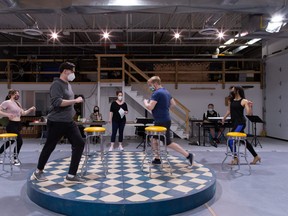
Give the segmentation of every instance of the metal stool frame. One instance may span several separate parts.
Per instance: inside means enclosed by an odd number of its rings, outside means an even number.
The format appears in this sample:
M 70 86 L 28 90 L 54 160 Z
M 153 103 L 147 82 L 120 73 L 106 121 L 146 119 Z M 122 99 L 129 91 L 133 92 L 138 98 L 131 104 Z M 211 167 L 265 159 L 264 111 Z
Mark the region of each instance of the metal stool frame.
M 14 166 L 13 160 L 14 162 L 14 157 L 19 160 L 17 150 L 17 140 L 18 135 L 14 133 L 2 133 L 4 134 L 0 134 L 0 138 L 4 141 L 4 150 L 2 156 L 3 154 L 3 159 L 2 170 L 5 171 L 7 171 L 4 169 L 5 165 L 5 159 L 7 158 L 9 159 L 10 171 L 12 175 L 13 169 L 13 164 Z M 15 145 L 15 153 L 12 149 L 12 143 L 11 143 L 14 139 Z M 10 142 L 8 145 L 9 145 L 7 148 L 7 143 Z M 9 148 L 8 152 L 7 154 L 7 150 Z
M 105 133 L 106 129 L 103 127 L 88 127 L 84 129 L 84 130 L 86 138 L 84 139 L 86 139 L 84 151 L 84 161 L 81 170 L 81 177 L 82 175 L 82 178 L 87 171 L 87 163 L 90 156 L 93 156 L 93 154 L 90 154 L 90 150 L 91 138 L 96 136 L 100 137 L 100 158 L 104 171 L 105 178 L 106 176 L 108 171 L 108 167 L 104 149 L 103 138 L 103 134 Z
M 141 169 L 143 172 L 144 168 L 145 161 L 146 159 L 148 160 L 149 170 L 149 177 L 151 177 L 151 173 L 152 161 L 154 157 L 154 154 L 160 155 L 159 156 L 161 163 L 161 170 L 163 170 L 163 164 L 164 160 L 166 161 L 170 168 L 170 173 L 172 176 L 172 167 L 168 158 L 168 154 L 166 142 L 166 130 L 168 130 L 164 127 L 156 126 L 150 126 L 145 128 L 146 137 L 144 145 L 145 148 L 144 157 L 142 161 Z M 152 145 L 149 144 L 149 138 L 153 137 L 154 136 L 158 136 L 158 142 L 157 149 L 153 149 Z M 165 150 L 161 150 L 160 138 L 163 137 L 164 139 L 163 143 L 164 149 Z M 157 127 L 157 129 L 161 129 L 161 131 L 155 131 L 154 132 L 153 127 Z
M 236 170 L 240 170 L 240 157 L 243 156 L 246 162 L 249 167 L 249 171 L 251 171 L 251 167 L 247 159 L 247 152 L 246 139 L 247 135 L 245 133 L 237 132 L 229 132 L 225 135 L 229 138 L 227 138 L 226 147 L 226 151 L 224 160 L 222 162 L 222 168 L 224 164 L 224 163 L 229 156 L 234 158 L 236 156 L 238 159 L 238 169 Z M 229 147 L 229 140 L 232 140 L 233 142 L 232 149 L 232 153 Z M 244 151 L 245 152 L 240 152 L 241 141 L 242 143 L 243 141 Z M 236 152 L 235 150 L 236 148 Z M 232 170 L 232 167 L 231 168 Z

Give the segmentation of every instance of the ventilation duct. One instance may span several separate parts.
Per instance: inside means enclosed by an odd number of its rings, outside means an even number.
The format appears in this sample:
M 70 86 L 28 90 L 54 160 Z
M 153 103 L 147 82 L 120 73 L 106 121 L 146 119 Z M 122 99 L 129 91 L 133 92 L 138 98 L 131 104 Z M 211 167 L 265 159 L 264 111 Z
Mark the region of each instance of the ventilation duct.
M 223 16 L 222 14 L 218 15 L 219 14 L 216 14 L 212 15 L 206 20 L 204 24 L 203 29 L 202 28 L 199 32 L 199 34 L 204 35 L 215 35 L 219 33 L 218 29 L 215 26 L 220 20 Z
M 43 34 L 44 33 L 40 30 L 39 30 L 37 22 L 28 14 L 17 14 L 16 12 L 15 16 L 16 16 L 28 27 L 22 31 L 25 32 L 23 33 L 33 36 L 38 36 Z M 17 7 L 17 2 L 13 0 L 0 0 L 0 2 L 8 7 L 13 9 L 13 8 Z

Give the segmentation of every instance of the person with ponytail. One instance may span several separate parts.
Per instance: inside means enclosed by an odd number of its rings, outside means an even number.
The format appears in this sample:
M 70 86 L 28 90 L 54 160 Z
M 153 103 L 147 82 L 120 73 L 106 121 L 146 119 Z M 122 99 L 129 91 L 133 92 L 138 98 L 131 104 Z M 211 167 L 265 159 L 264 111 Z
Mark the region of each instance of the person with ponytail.
M 26 110 L 24 110 L 19 102 L 19 98 L 20 96 L 19 91 L 14 89 L 10 89 L 7 96 L 5 101 L 1 103 L 0 108 L 3 112 L 13 115 L 9 117 L 9 121 L 6 127 L 7 134 L 8 133 L 14 133 L 18 135 L 16 140 L 17 144 L 17 149 L 15 146 L 14 151 L 15 154 L 13 160 L 14 165 L 18 166 L 21 164 L 19 160 L 16 155 L 19 155 L 23 142 L 22 136 L 20 132 L 22 127 L 21 122 L 21 116 L 25 116 L 31 112 L 35 112 L 36 108 L 33 106 Z M 5 145 L 3 144 L 0 148 L 0 153 L 1 155 L 4 151 Z M 11 142 L 6 143 L 6 148 L 8 148 L 10 144 L 13 144 L 13 141 Z
M 222 124 L 224 124 L 226 118 L 230 115 L 231 115 L 232 127 L 232 132 L 243 132 L 244 134 L 244 130 L 246 126 L 246 119 L 244 115 L 244 111 L 245 109 L 247 115 L 252 115 L 252 102 L 246 99 L 245 100 L 245 96 L 243 88 L 239 86 L 233 86 L 230 88 L 229 103 L 228 109 L 222 120 Z M 249 164 L 256 164 L 257 162 L 261 162 L 261 158 L 255 151 L 253 147 L 250 142 L 246 139 L 246 144 L 247 148 L 254 158 L 252 162 Z M 232 165 L 236 165 L 240 162 L 236 155 L 233 160 L 231 162 Z M 233 145 L 230 141 L 229 146 L 232 152 L 233 152 Z M 235 148 L 234 151 L 235 153 Z

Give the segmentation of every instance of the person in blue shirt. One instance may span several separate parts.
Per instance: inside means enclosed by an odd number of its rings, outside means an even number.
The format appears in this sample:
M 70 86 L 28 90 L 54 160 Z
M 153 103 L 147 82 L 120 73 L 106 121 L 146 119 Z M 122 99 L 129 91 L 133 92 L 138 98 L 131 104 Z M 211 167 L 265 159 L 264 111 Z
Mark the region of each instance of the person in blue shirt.
M 145 99 L 144 104 L 147 109 L 152 111 L 153 119 L 154 117 L 154 126 L 162 126 L 167 128 L 166 135 L 166 143 L 168 147 L 172 149 L 186 157 L 186 158 L 192 166 L 193 162 L 193 155 L 185 150 L 178 144 L 172 141 L 170 135 L 171 118 L 169 112 L 170 106 L 174 106 L 176 105 L 175 101 L 170 94 L 167 89 L 163 88 L 161 84 L 161 80 L 159 76 L 152 76 L 147 82 L 151 91 L 153 92 L 150 100 Z M 152 162 L 154 164 L 161 164 L 161 160 L 157 154 Z M 156 150 L 158 143 L 157 139 L 153 138 L 152 143 L 152 148 Z

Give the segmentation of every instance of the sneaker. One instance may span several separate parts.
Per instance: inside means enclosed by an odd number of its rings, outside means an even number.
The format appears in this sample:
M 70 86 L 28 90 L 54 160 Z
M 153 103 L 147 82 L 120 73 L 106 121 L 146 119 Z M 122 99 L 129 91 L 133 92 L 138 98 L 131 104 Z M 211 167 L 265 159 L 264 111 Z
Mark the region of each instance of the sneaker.
M 110 146 L 109 151 L 108 149 L 109 152 L 113 151 L 113 146 Z
M 30 178 L 30 180 L 36 180 L 41 182 L 44 181 L 48 181 L 48 180 L 45 176 L 43 171 L 34 171 Z
M 193 165 L 193 156 L 194 158 L 193 154 L 189 153 L 189 156 L 187 158 L 191 166 Z
M 81 183 L 85 183 L 86 181 L 86 180 L 76 175 L 72 177 L 70 177 L 67 175 L 64 180 L 65 183 L 68 184 Z
M 218 147 L 217 144 L 216 140 L 213 140 L 211 143 L 211 145 L 215 147 L 216 149 Z
M 21 164 L 22 163 L 18 160 L 20 159 L 14 159 L 13 164 L 16 166 L 20 166 Z
M 3 160 L 0 160 L 0 164 L 3 164 Z
M 161 160 L 156 158 L 152 161 L 152 164 L 158 165 L 161 164 Z
M 124 149 L 121 144 L 118 148 L 120 151 L 124 151 Z

